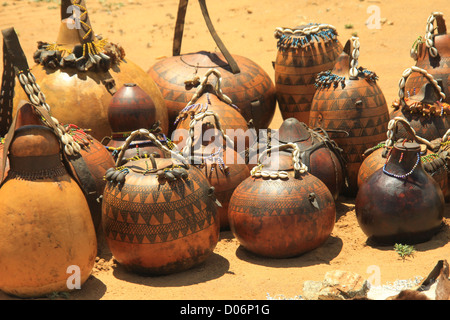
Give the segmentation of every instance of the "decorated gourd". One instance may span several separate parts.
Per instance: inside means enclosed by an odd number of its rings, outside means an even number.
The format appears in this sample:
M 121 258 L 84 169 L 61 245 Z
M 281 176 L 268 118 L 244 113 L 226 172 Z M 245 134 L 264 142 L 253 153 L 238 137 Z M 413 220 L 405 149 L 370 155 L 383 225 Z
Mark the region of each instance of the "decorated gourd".
M 416 62 L 415 66 L 428 72 L 438 83 L 446 97 L 442 102 L 450 103 L 450 35 L 447 31 L 443 13 L 439 12 L 433 12 L 428 18 L 426 25 L 426 32 L 424 38 L 420 37 L 415 41 L 411 50 L 411 56 Z M 408 80 L 405 85 L 405 91 L 413 93 L 420 90 L 427 81 L 418 74 L 413 74 Z
M 300 150 L 300 158 L 307 168 L 309 173 L 320 179 L 328 188 L 332 194 L 334 199 L 337 199 L 343 187 L 345 172 L 344 173 L 345 164 L 341 152 L 342 150 L 329 137 L 325 131 L 311 129 L 305 124 L 294 118 L 290 118 L 283 121 L 276 135 L 272 136 L 271 144 L 280 144 L 293 143 L 297 144 Z M 280 155 L 287 155 L 280 158 L 280 170 L 284 170 L 292 168 L 292 162 L 289 151 L 280 151 Z
M 416 66 L 412 66 L 404 71 L 399 82 L 399 98 L 394 101 L 392 105 L 394 109 L 391 114 L 391 118 L 399 116 L 405 118 L 415 130 L 419 136 L 430 141 L 441 138 L 450 127 L 450 107 L 449 103 L 445 102 L 446 96 L 438 82 L 429 72 Z M 418 91 L 406 91 L 406 84 L 411 75 L 417 73 L 427 81 Z
M 124 143 L 126 138 L 134 131 L 140 128 L 145 128 L 149 130 L 167 145 L 170 145 L 170 141 L 164 134 L 160 126 L 160 122 L 156 118 L 156 107 L 151 97 L 142 89 L 134 83 L 127 83 L 115 93 L 108 107 L 108 120 L 112 130 L 109 136 L 103 138 L 102 142 L 115 158 L 117 156 L 120 148 Z M 136 138 L 128 147 L 124 155 L 124 159 L 145 157 L 152 153 L 156 153 L 163 157 L 166 155 L 152 141 Z
M 272 258 L 284 258 L 293 257 L 312 250 L 322 245 L 329 237 L 334 227 L 336 216 L 335 202 L 332 195 L 323 182 L 309 173 L 307 167 L 300 161 L 300 150 L 297 144 L 289 143 L 269 148 L 260 155 L 259 165 L 252 169 L 251 176 L 242 182 L 235 190 L 230 201 L 229 210 L 230 229 L 241 245 L 247 250 L 257 255 Z M 292 148 L 293 170 L 279 170 L 278 161 L 278 150 L 286 150 Z M 271 155 L 270 161 L 262 161 L 269 150 Z
M 421 160 L 424 169 L 439 185 L 445 197 L 449 195 L 448 184 L 448 171 L 446 165 L 446 160 L 444 156 L 438 153 L 441 143 L 441 139 L 436 140 L 431 142 L 417 135 L 406 119 L 398 117 L 396 117 L 388 123 L 387 140 L 367 150 L 364 154 L 364 160 L 358 172 L 358 187 L 365 183 L 373 173 L 384 166 L 392 149 L 393 144 L 401 140 L 401 142 L 414 141 L 420 144 L 421 148 L 420 152 Z M 399 130 L 399 124 L 402 124 L 408 134 L 408 139 L 404 138 L 398 139 L 397 135 Z
M 227 135 L 221 124 L 220 116 L 213 111 L 205 111 L 195 115 L 192 120 L 190 133 L 185 146 L 182 150 L 184 157 L 191 160 L 191 164 L 195 165 L 202 169 L 210 184 L 215 190 L 215 194 L 217 199 L 222 205 L 217 209 L 221 230 L 225 230 L 229 229 L 228 209 L 231 196 L 238 185 L 244 180 L 250 176 L 250 170 L 242 157 L 235 151 L 233 141 Z M 206 117 L 213 118 L 214 132 L 214 142 L 204 145 L 200 143 L 196 143 L 195 128 L 198 122 L 202 122 Z
M 207 111 L 212 111 L 219 117 L 221 126 L 226 134 L 233 137 L 235 147 L 235 151 L 239 151 L 238 148 L 243 149 L 249 146 L 243 137 L 248 134 L 249 128 L 245 119 L 241 114 L 239 109 L 231 100 L 231 99 L 222 92 L 222 77 L 220 72 L 216 69 L 210 69 L 203 78 L 194 95 L 183 110 L 179 114 L 174 123 L 176 130 L 172 134 L 172 140 L 181 151 L 186 145 L 186 141 L 189 134 L 192 118 L 197 114 Z M 206 120 L 213 119 L 209 116 L 203 121 L 197 121 L 194 130 L 198 141 L 202 143 L 207 144 L 211 137 L 208 137 L 207 130 L 214 128 L 215 124 Z M 214 87 L 211 86 L 210 76 L 215 76 L 217 80 Z
M 389 113 L 384 96 L 376 81 L 378 77 L 375 73 L 358 66 L 359 49 L 360 47 L 358 37 L 352 37 L 346 44 L 333 69 L 319 74 L 316 81 L 317 89 L 312 102 L 309 127 L 313 128 L 320 127 L 325 130 L 343 151 L 343 155 L 346 162 L 346 171 L 347 179 L 343 193 L 352 196 L 356 195 L 358 170 L 363 160 L 362 155 L 366 150 L 384 139 L 389 119 Z
M 61 5 L 61 25 L 58 36 L 54 43 L 38 41 L 38 48 L 33 56 L 36 64 L 33 68 L 33 72 L 43 91 L 48 95 L 47 103 L 52 106 L 52 115 L 65 123 L 74 123 L 83 128 L 91 129 L 90 134 L 96 139 L 100 141 L 111 133 L 107 113 L 107 109 L 114 93 L 126 83 L 135 83 L 151 96 L 156 108 L 156 119 L 160 121 L 163 132 L 167 133 L 168 127 L 167 111 L 160 90 L 148 74 L 125 56 L 125 50 L 120 46 L 101 38 L 95 34 L 90 22 L 85 0 L 62 0 Z M 24 94 L 19 94 L 15 100 L 15 107 L 20 99 L 25 99 Z
M 126 140 L 116 162 L 116 166 L 107 171 L 105 175 L 107 182 L 103 196 L 102 207 L 103 211 L 102 222 L 105 237 L 109 247 L 116 260 L 128 270 L 135 273 L 152 275 L 167 274 L 183 271 L 202 263 L 211 255 L 218 241 L 220 229 L 213 189 L 201 171 L 195 167 L 189 165 L 184 157 L 162 145 L 155 136 L 145 129 L 140 129 L 133 132 Z M 139 136 L 144 136 L 156 144 L 170 156 L 165 158 L 157 158 L 152 155 L 147 159 L 143 158 L 120 165 L 125 151 L 132 140 Z
M 445 204 L 442 190 L 434 179 L 424 171 L 420 158 L 420 145 L 415 142 L 397 142 L 393 147 L 384 166 L 371 175 L 367 181 L 359 188 L 355 203 L 356 214 L 359 225 L 369 240 L 379 244 L 392 245 L 396 243 L 411 244 L 427 241 L 439 231 L 442 222 Z
M 74 288 L 74 281 L 82 286 L 91 274 L 97 252 L 97 239 L 88 204 L 82 190 L 66 169 L 61 152 L 59 140 L 53 129 L 40 125 L 24 125 L 20 127 L 12 125 L 6 139 L 4 155 L 9 157 L 10 168 L 0 188 L 0 239 L 0 290 L 8 294 L 21 297 L 42 297 L 56 292 L 69 291 Z M 71 280 L 70 275 L 75 272 L 77 279 Z M 25 105 L 28 112 L 34 108 L 29 105 Z
M 148 71 L 151 76 L 158 85 L 165 100 L 169 115 L 170 133 L 175 129 L 174 122 L 180 112 L 192 98 L 195 93 L 194 88 L 199 85 L 202 78 L 209 69 L 214 68 L 220 71 L 222 78 L 222 86 L 223 94 L 227 95 L 240 110 L 246 121 L 253 120 L 256 129 L 264 129 L 268 127 L 274 115 L 276 106 L 275 87 L 269 75 L 256 63 L 245 57 L 230 54 L 219 37 L 212 23 L 207 9 L 205 0 L 198 0 L 208 28 L 220 51 L 218 52 L 201 51 L 181 54 L 181 47 L 186 11 L 188 4 L 188 0 L 180 0 L 173 44 L 173 55 L 155 63 Z
M 311 105 L 316 90 L 315 83 L 316 77 L 318 73 L 332 69 L 338 56 L 341 54 L 343 48 L 337 38 L 337 32 L 334 26 L 327 24 L 312 23 L 292 29 L 280 27 L 276 28 L 274 36 L 278 39 L 276 60 L 274 64 L 276 96 L 280 110 L 283 119 L 294 118 L 308 125 Z
M 62 143 L 69 167 L 84 193 L 88 202 L 96 231 L 100 225 L 101 213 L 101 196 L 106 183 L 103 179 L 105 171 L 114 164 L 113 158 L 100 142 L 92 137 L 89 133 L 73 124 L 62 124 L 54 116 L 47 101 L 46 97 L 30 69 L 16 33 L 13 28 L 1 30 L 4 38 L 4 68 L 2 86 L 3 98 L 4 102 L 0 109 L 0 113 L 5 116 L 1 118 L 0 125 L 3 136 L 9 129 L 13 119 L 13 99 L 14 93 L 24 93 L 29 101 L 34 101 L 33 106 L 34 110 L 37 114 L 50 113 L 45 119 L 40 116 L 33 120 L 28 117 L 27 121 L 32 121 L 36 124 L 56 127 L 55 132 Z M 15 92 L 14 81 L 16 75 L 21 89 Z M 22 119 L 25 115 L 18 115 Z

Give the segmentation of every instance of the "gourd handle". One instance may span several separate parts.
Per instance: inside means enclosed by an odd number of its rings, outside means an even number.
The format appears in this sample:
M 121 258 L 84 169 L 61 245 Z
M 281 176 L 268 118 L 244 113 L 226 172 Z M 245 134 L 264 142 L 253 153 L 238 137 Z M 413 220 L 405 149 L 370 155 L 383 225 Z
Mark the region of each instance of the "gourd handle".
M 221 100 L 240 112 L 239 108 L 233 104 L 231 99 L 223 93 L 222 88 L 222 77 L 220 71 L 214 68 L 212 68 L 207 71 L 197 87 L 196 91 L 193 95 L 191 99 L 186 105 L 186 107 L 181 110 L 174 123 L 175 125 L 182 119 L 184 119 L 185 115 L 190 111 L 198 99 L 204 94 L 207 87 L 209 77 L 212 75 L 216 76 L 217 80 L 214 89 L 214 94 Z
M 388 147 L 393 146 L 397 140 L 395 135 L 398 131 L 398 126 L 400 122 L 412 139 L 411 140 L 418 142 L 420 144 L 425 144 L 429 149 L 433 149 L 432 145 L 428 140 L 421 137 L 417 135 L 414 129 L 407 120 L 401 117 L 395 117 L 390 120 L 388 124 L 387 139 L 385 144 L 387 148 Z
M 357 79 L 358 77 L 359 72 L 357 68 L 358 66 L 358 60 L 360 53 L 360 44 L 359 37 L 353 36 L 347 41 L 347 42 L 344 49 L 351 58 L 350 60 L 349 69 L 349 73 L 350 79 Z
M 276 145 L 266 149 L 259 155 L 258 160 L 258 165 L 254 167 L 251 171 L 251 175 L 254 177 L 259 177 L 259 176 L 275 178 L 283 178 L 287 177 L 287 173 L 283 171 L 279 172 L 276 174 L 261 170 L 262 166 L 261 159 L 266 156 L 269 151 L 272 152 L 282 151 L 291 148 L 295 150 L 292 153 L 292 158 L 294 169 L 296 176 L 299 174 L 304 173 L 308 171 L 308 167 L 301 161 L 300 156 L 300 149 L 296 143 L 288 143 L 280 145 Z
M 143 136 L 154 143 L 159 149 L 163 151 L 167 154 L 176 159 L 180 161 L 188 168 L 189 166 L 186 159 L 182 155 L 175 152 L 169 149 L 162 144 L 156 137 L 156 136 L 146 129 L 139 129 L 132 132 L 125 141 L 123 145 L 121 146 L 120 151 L 118 157 L 116 161 L 116 167 L 119 167 L 122 162 L 125 152 L 128 148 L 132 141 L 138 137 L 142 137 Z
M 443 101 L 446 97 L 445 93 L 444 93 L 439 85 L 432 75 L 429 73 L 424 69 L 415 66 L 411 66 L 413 67 L 408 68 L 403 72 L 402 77 L 399 82 L 399 92 L 398 92 L 400 100 L 401 105 L 404 106 L 406 105 L 405 98 L 405 89 L 406 81 L 410 75 L 414 72 L 416 72 L 420 73 L 430 82 L 441 97 Z
M 226 134 L 222 127 L 218 114 L 213 111 L 204 111 L 193 116 L 193 118 L 190 123 L 189 128 L 189 135 L 187 139 L 186 144 L 182 151 L 183 156 L 187 158 L 190 156 L 194 142 L 194 129 L 197 122 L 202 120 L 208 116 L 214 116 L 215 126 L 221 133 L 225 141 L 227 146 L 234 149 L 234 143 Z
M 433 12 L 429 17 L 427 21 L 425 37 L 425 44 L 428 49 L 430 54 L 432 57 L 436 57 L 438 55 L 438 51 L 434 46 L 434 23 L 436 20 L 437 30 L 437 34 L 446 34 L 446 26 L 445 21 L 443 17 L 443 13 L 439 12 Z
M 228 104 L 233 105 L 232 101 L 228 96 L 223 93 L 222 88 L 222 76 L 219 70 L 215 69 L 216 68 L 211 68 L 206 72 L 204 76 L 191 99 L 187 104 L 187 106 L 189 106 L 195 103 L 200 97 L 204 92 L 208 83 L 209 77 L 213 74 L 217 79 L 214 89 L 214 94 L 221 100 Z
M 46 102 L 46 98 L 36 81 L 35 77 L 31 72 L 28 65 L 26 57 L 21 46 L 16 32 L 14 28 L 2 29 L 3 41 L 3 60 L 6 72 L 3 73 L 3 78 L 1 91 L 5 95 L 2 97 L 6 102 L 1 108 L 0 114 L 7 114 L 8 116 L 0 122 L 2 129 L 2 134 L 10 133 L 14 123 L 12 120 L 12 98 L 14 94 L 14 88 L 15 77 L 16 75 L 21 86 L 25 92 L 29 100 L 40 115 L 45 124 L 52 129 L 63 144 L 64 152 L 68 155 L 78 154 L 81 149 L 80 145 L 68 134 L 66 133 L 64 128 L 57 119 L 51 116 L 50 111 L 50 107 Z
M 200 7 L 205 21 L 209 31 L 220 51 L 221 51 L 229 65 L 233 74 L 240 73 L 240 69 L 237 63 L 228 50 L 218 35 L 213 25 L 210 17 L 208 11 L 205 0 L 199 0 Z M 173 56 L 179 56 L 181 51 L 181 45 L 183 36 L 185 17 L 188 4 L 188 0 L 180 0 L 178 10 L 175 28 L 173 44 Z

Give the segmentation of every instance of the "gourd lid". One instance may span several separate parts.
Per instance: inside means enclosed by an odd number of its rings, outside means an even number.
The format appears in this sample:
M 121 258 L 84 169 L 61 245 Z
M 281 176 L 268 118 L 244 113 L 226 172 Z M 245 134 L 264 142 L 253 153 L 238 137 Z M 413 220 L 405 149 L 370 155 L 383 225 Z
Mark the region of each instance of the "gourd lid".
M 311 136 L 306 125 L 295 118 L 289 118 L 284 120 L 280 127 L 278 131 L 278 140 L 283 143 L 292 142 L 297 142 L 304 141 L 310 138 Z
M 419 152 L 421 151 L 421 147 L 419 143 L 415 142 L 398 142 L 394 144 L 394 148 L 401 151 Z

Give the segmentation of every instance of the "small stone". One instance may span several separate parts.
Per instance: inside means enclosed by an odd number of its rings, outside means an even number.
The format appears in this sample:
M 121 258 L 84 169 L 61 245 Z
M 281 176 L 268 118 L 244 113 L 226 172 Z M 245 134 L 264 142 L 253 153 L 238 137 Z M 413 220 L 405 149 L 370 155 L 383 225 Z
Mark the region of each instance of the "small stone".
M 322 282 L 318 281 L 316 281 L 308 280 L 303 283 L 302 296 L 305 300 L 318 300 L 318 296 L 320 291 L 322 288 Z
M 334 299 L 340 299 L 341 296 L 343 299 L 360 298 L 365 298 L 370 288 L 370 283 L 366 280 L 362 278 L 359 274 L 351 272 L 339 270 L 335 270 L 326 273 L 323 282 L 324 288 L 333 288 L 331 289 L 321 290 L 318 297 L 329 298 L 334 297 Z
M 345 298 L 343 294 L 337 288 L 333 287 L 324 287 L 319 291 L 317 299 L 320 300 L 345 300 Z

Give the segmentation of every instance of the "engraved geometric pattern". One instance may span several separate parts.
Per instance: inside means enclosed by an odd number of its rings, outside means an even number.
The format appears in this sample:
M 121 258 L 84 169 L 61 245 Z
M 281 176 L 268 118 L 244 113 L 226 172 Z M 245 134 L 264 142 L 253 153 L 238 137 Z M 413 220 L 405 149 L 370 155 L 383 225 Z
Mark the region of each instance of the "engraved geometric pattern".
M 189 181 L 178 180 L 161 185 L 149 182 L 153 179 L 157 179 L 154 174 L 125 183 L 121 190 L 109 182 L 105 189 L 103 201 L 103 210 L 104 228 L 106 237 L 119 241 L 137 243 L 158 243 L 176 240 L 205 229 L 215 223 L 216 217 L 216 211 L 214 203 L 207 194 L 209 187 L 205 182 L 199 181 L 199 173 L 190 175 Z M 132 184 L 134 182 L 142 183 L 140 185 Z M 145 185 L 146 180 L 150 183 Z
M 334 133 L 330 131 L 330 136 L 344 151 L 344 155 L 349 163 L 358 163 L 363 161 L 362 154 L 370 147 L 386 138 L 387 126 L 390 119 L 389 114 L 384 96 L 380 88 L 375 84 L 370 84 L 363 80 L 347 80 L 345 89 L 343 90 L 339 87 L 335 89 L 331 88 L 318 90 L 315 96 L 311 107 L 310 122 L 311 127 L 319 126 L 326 130 L 342 130 L 348 132 L 348 136 Z M 362 105 L 356 108 L 356 101 L 362 100 Z
M 321 209 L 332 205 L 332 197 L 329 196 L 329 191 L 321 181 L 310 175 L 299 179 L 289 178 L 289 180 L 266 180 L 249 178 L 239 185 L 230 203 L 230 212 L 236 212 L 258 216 L 284 216 L 310 213 L 314 208 L 308 199 L 308 196 L 313 189 Z M 322 200 L 327 198 L 327 202 Z
M 309 46 L 307 50 L 303 49 L 290 49 L 283 51 L 278 51 L 274 67 L 275 69 L 275 79 L 277 99 L 283 118 L 294 117 L 303 122 L 308 122 L 308 114 L 316 89 L 314 85 L 318 73 L 333 68 L 336 59 L 340 54 L 342 50 L 342 46 L 338 42 L 333 41 L 325 43 L 314 43 Z
M 261 68 L 257 64 L 246 58 L 238 56 L 234 56 L 240 68 L 241 72 L 236 74 L 231 73 L 227 67 L 214 66 L 222 73 L 222 92 L 232 100 L 232 102 L 240 108 L 242 115 L 247 121 L 253 118 L 256 128 L 267 128 L 275 110 L 275 88 L 269 75 Z M 201 77 L 209 68 L 191 66 L 187 64 L 179 57 L 172 57 L 154 64 L 149 71 L 150 76 L 155 80 L 165 100 L 171 122 L 173 123 L 178 114 L 186 105 L 191 99 L 195 92 L 195 88 L 187 90 L 183 82 L 190 79 L 198 71 L 197 75 Z M 262 103 L 258 106 L 252 106 L 252 101 L 259 101 Z M 216 83 L 216 79 L 210 79 L 209 83 L 214 87 Z

